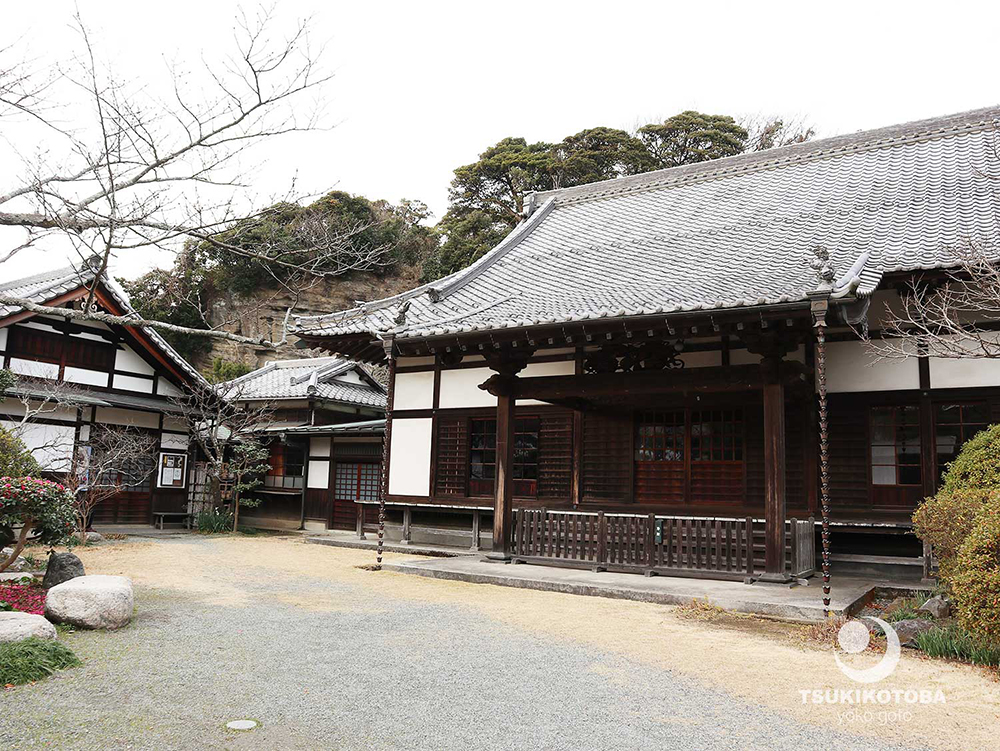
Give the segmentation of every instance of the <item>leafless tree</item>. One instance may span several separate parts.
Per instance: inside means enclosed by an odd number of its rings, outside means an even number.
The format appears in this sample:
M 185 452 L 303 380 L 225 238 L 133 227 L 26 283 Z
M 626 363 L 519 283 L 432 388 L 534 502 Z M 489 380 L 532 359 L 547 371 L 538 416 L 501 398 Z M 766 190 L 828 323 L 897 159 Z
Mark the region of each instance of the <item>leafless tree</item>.
M 75 436 L 71 433 L 67 434 L 39 429 L 47 420 L 63 418 L 67 420 L 66 426 L 71 428 L 76 419 L 75 411 L 90 403 L 85 392 L 72 384 L 41 377 L 18 376 L 11 387 L 4 394 L 8 402 L 0 416 L 7 431 L 27 446 L 44 468 L 57 472 L 68 471 L 71 465 Z
M 740 119 L 739 123 L 748 132 L 747 151 L 761 151 L 783 146 L 809 141 L 815 134 L 814 128 L 806 122 L 803 118 L 773 115 L 749 115 Z
M 147 432 L 128 426 L 92 425 L 88 440 L 77 446 L 71 469 L 63 483 L 74 495 L 79 539 L 82 544 L 86 542 L 87 526 L 92 513 L 98 504 L 116 495 L 126 489 L 143 483 L 150 479 L 156 468 L 154 457 L 156 446 L 155 438 Z
M 208 244 L 220 254 L 280 271 L 284 285 L 293 290 L 313 280 L 385 264 L 388 249 L 350 242 L 354 231 L 332 233 L 307 221 L 269 242 L 255 234 L 255 243 L 240 243 L 239 232 L 251 232 L 267 225 L 271 209 L 256 207 L 247 185 L 249 171 L 244 161 L 256 145 L 277 137 L 325 128 L 321 93 L 332 77 L 322 64 L 323 49 L 310 41 L 310 20 L 299 21 L 286 37 L 278 36 L 272 10 L 265 9 L 238 16 L 232 55 L 204 65 L 208 91 L 189 85 L 187 70 L 171 69 L 171 88 L 161 96 L 118 75 L 96 49 L 95 38 L 78 14 L 74 19 L 79 38 L 77 54 L 66 63 L 32 67 L 18 60 L 12 48 L 0 49 L 0 118 L 31 118 L 44 142 L 12 145 L 23 156 L 24 173 L 0 188 L 0 225 L 22 229 L 22 238 L 0 260 L 56 236 L 70 242 L 83 263 L 103 273 L 113 258 L 157 248 L 179 253 L 186 239 Z M 123 318 L 98 311 L 93 288 L 79 307 L 48 308 L 14 295 L 0 293 L 0 304 L 18 305 L 29 311 L 114 324 L 142 325 L 176 333 L 210 336 L 270 348 L 286 341 L 243 336 L 220 328 L 205 330 L 136 317 Z M 70 130 L 62 124 L 69 121 L 86 123 Z M 290 193 L 279 200 L 296 200 Z
M 251 407 L 244 398 L 243 388 L 238 384 L 192 390 L 191 394 L 174 399 L 204 462 L 209 501 L 214 506 L 219 506 L 225 499 L 238 503 L 238 498 L 234 499 L 232 490 L 243 478 L 246 467 L 230 467 L 236 445 L 255 443 L 274 423 L 274 408 L 270 402 L 255 402 Z M 224 490 L 230 488 L 230 498 L 224 498 Z M 233 469 L 240 469 L 240 478 L 234 475 Z
M 881 325 L 881 338 L 870 341 L 875 351 L 882 358 L 903 358 L 921 354 L 933 357 L 953 359 L 979 358 L 1000 359 L 1000 255 L 991 245 L 970 242 L 954 250 L 955 266 L 948 270 L 919 276 L 899 290 L 900 304 L 889 310 Z

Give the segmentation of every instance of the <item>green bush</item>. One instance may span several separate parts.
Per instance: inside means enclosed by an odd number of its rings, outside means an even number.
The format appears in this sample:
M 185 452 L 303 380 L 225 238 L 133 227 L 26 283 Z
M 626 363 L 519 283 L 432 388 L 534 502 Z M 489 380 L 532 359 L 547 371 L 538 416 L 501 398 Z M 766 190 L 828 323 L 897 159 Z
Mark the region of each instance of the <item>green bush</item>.
M 0 427 L 0 476 L 15 477 L 38 476 L 41 472 L 41 468 L 30 452 L 19 438 L 4 428 Z
M 915 510 L 912 518 L 915 532 L 920 539 L 931 544 L 940 564 L 941 578 L 949 582 L 956 570 L 959 550 L 975 527 L 978 518 L 986 507 L 1000 507 L 1000 425 L 994 425 L 978 433 L 966 443 L 943 477 L 941 487 L 935 496 L 927 499 Z
M 954 659 L 986 666 L 1000 666 L 1000 647 L 975 638 L 959 626 L 952 625 L 944 628 L 935 629 L 918 634 L 915 638 L 918 648 L 932 657 Z
M 232 513 L 225 509 L 214 509 L 209 511 L 203 511 L 197 514 L 195 521 L 196 525 L 198 531 L 204 533 L 222 533 L 232 531 L 233 525 L 233 517 Z
M 43 679 L 57 670 L 78 666 L 83 664 L 68 647 L 54 640 L 46 640 L 33 637 L 22 641 L 0 643 L 0 685 L 19 685 Z
M 990 505 L 981 512 L 974 528 L 960 548 L 954 569 L 949 576 L 959 622 L 969 634 L 996 645 L 1000 645 L 1000 506 Z

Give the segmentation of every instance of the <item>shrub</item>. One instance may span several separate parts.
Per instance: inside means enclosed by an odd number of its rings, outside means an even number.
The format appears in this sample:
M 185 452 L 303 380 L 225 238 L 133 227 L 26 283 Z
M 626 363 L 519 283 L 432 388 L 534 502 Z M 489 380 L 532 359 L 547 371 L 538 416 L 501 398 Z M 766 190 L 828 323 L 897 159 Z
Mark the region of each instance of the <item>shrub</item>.
M 56 641 L 40 639 L 33 637 L 22 641 L 0 643 L 0 685 L 18 685 L 43 679 L 58 670 L 83 664 L 68 647 Z
M 233 517 L 232 513 L 224 509 L 213 509 L 209 511 L 203 511 L 198 514 L 195 519 L 197 530 L 203 533 L 219 533 L 232 531 L 233 525 Z
M 935 629 L 918 634 L 915 638 L 918 648 L 932 657 L 956 659 L 979 665 L 992 666 L 1000 666 L 1000 647 L 975 638 L 959 626 L 952 625 L 944 628 Z
M 30 452 L 18 437 L 0 426 L 0 476 L 22 477 L 36 475 L 41 472 L 41 468 Z
M 0 477 L 0 528 L 23 527 L 9 559 L 0 560 L 0 573 L 14 561 L 24 548 L 29 532 L 33 533 L 36 541 L 44 545 L 56 545 L 68 540 L 74 530 L 74 499 L 72 493 L 59 483 L 31 477 Z
M 961 547 L 950 579 L 959 622 L 969 634 L 1000 646 L 1000 507 L 994 505 L 988 507 L 980 514 L 975 527 Z
M 959 550 L 976 525 L 976 520 L 985 508 L 1000 506 L 1000 425 L 994 425 L 980 432 L 965 443 L 956 459 L 949 464 L 937 495 L 924 501 L 913 514 L 914 529 L 918 537 L 931 544 L 940 563 L 942 579 L 950 582 L 956 567 Z

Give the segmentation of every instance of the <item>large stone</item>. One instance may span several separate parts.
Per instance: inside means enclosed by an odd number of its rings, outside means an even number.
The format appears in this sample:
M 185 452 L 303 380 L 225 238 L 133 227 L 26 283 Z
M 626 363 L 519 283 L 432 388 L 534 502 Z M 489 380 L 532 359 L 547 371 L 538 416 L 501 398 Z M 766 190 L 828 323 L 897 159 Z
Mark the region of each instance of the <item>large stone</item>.
M 53 587 L 78 577 L 86 576 L 83 564 L 79 557 L 71 553 L 52 553 L 50 555 L 43 581 L 43 586 L 47 588 Z
M 127 577 L 103 575 L 86 575 L 69 580 L 50 589 L 47 594 L 44 614 L 53 621 L 90 629 L 116 629 L 129 624 L 133 612 L 134 598 L 131 581 Z
M 12 612 L 0 612 L 0 642 L 18 641 L 32 637 L 44 639 L 56 639 L 56 629 L 50 622 L 39 615 L 14 611 Z
M 104 541 L 104 537 L 100 534 L 96 532 L 90 531 L 86 533 L 86 543 L 98 543 Z
M 898 636 L 902 646 L 917 648 L 916 638 L 918 635 L 928 631 L 940 628 L 940 625 L 930 620 L 922 619 L 909 619 L 900 621 L 891 624 Z
M 937 595 L 929 599 L 917 609 L 917 612 L 927 613 L 936 619 L 947 618 L 951 613 L 951 606 L 948 600 L 941 595 Z

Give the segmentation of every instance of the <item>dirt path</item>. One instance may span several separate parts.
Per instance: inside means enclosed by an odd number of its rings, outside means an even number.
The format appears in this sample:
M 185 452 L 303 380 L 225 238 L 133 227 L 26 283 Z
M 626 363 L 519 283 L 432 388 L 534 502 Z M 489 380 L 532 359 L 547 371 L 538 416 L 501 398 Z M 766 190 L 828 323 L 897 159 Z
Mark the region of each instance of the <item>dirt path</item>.
M 436 580 L 396 573 L 367 571 L 357 567 L 373 561 L 369 552 L 310 545 L 289 537 L 193 538 L 102 545 L 81 552 L 89 572 L 129 575 L 139 588 L 173 593 L 212 607 L 238 609 L 250 605 L 259 594 L 248 583 L 264 586 L 269 582 L 316 582 L 326 587 L 323 597 L 307 586 L 283 585 L 273 595 L 274 599 L 303 613 L 378 621 L 400 604 L 471 609 L 489 627 L 543 644 L 580 648 L 622 657 L 627 663 L 595 663 L 590 669 L 610 682 L 632 690 L 629 664 L 669 671 L 711 691 L 721 692 L 822 734 L 835 731 L 871 738 L 877 747 L 893 744 L 952 749 L 995 748 L 1000 706 L 1000 689 L 991 674 L 983 670 L 928 660 L 906 651 L 896 672 L 876 688 L 943 691 L 945 703 L 863 706 L 803 703 L 802 690 L 858 689 L 836 666 L 832 650 L 802 640 L 802 629 L 777 627 L 767 622 L 713 623 L 711 619 L 694 619 L 672 607 Z M 655 720 L 672 721 L 666 707 L 640 707 Z M 855 668 L 879 659 L 869 653 L 851 663 Z M 330 592 L 362 592 L 363 596 L 329 596 Z

